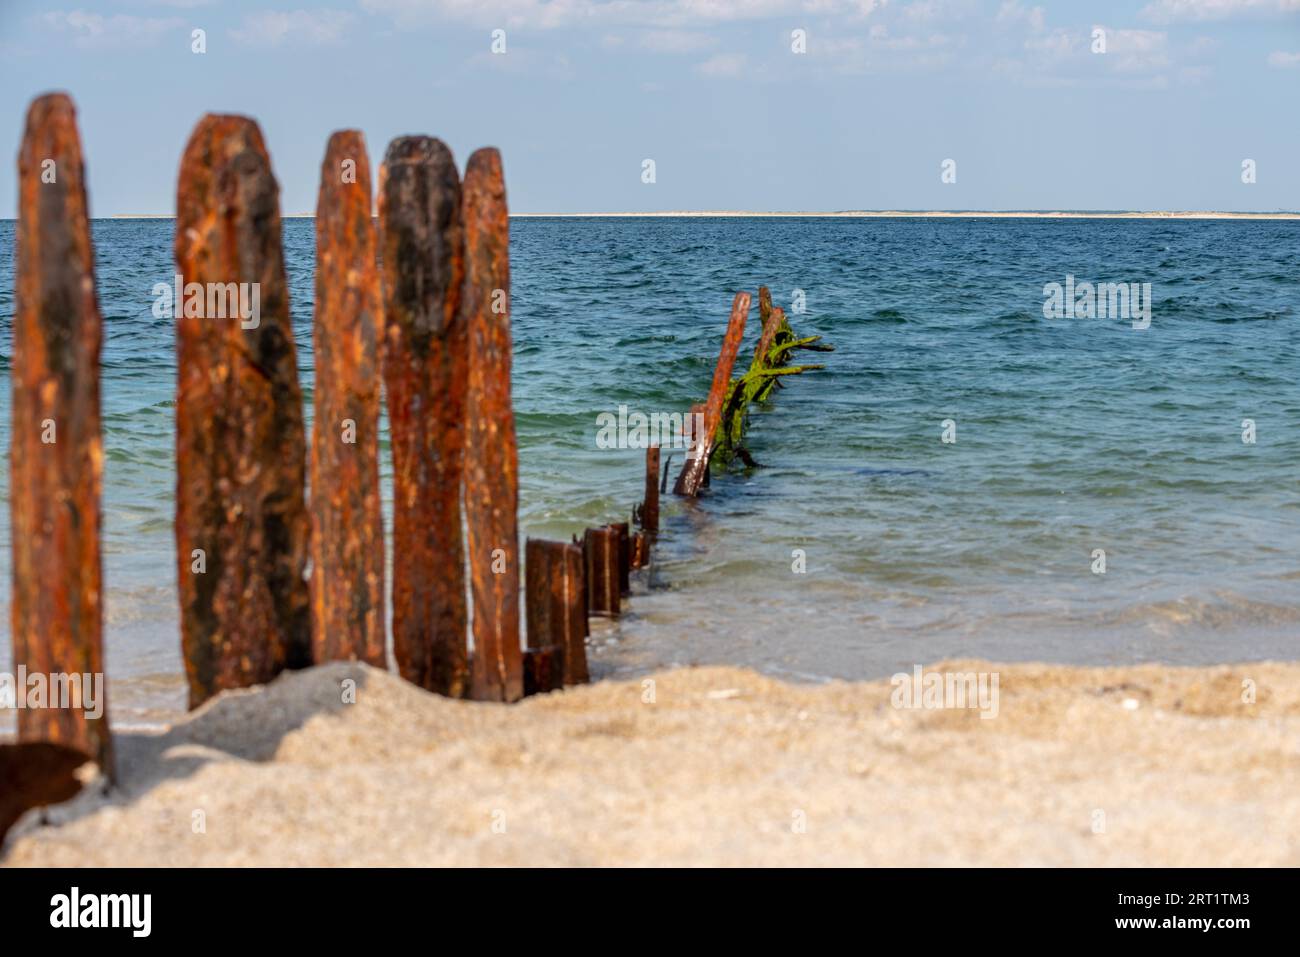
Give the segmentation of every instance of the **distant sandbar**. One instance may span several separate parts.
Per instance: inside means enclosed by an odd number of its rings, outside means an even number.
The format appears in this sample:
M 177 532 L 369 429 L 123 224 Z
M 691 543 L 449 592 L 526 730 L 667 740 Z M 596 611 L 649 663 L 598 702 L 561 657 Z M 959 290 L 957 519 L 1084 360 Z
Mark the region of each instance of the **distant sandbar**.
M 512 213 L 511 218 L 810 218 L 868 219 L 897 218 L 1092 219 L 1198 220 L 1299 220 L 1300 212 L 1184 211 L 981 211 L 855 210 L 822 212 L 810 211 L 760 212 L 754 211 L 715 210 L 709 211 L 542 213 Z M 125 214 L 98 218 L 113 219 L 173 219 L 171 214 Z M 312 213 L 283 214 L 284 219 L 315 218 Z

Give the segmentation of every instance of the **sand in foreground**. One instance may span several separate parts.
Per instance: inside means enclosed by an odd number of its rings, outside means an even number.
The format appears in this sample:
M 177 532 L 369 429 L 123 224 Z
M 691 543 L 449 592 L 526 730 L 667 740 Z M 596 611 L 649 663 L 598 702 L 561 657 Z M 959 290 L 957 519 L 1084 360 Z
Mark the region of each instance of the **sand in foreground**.
M 446 701 L 366 666 L 334 664 L 284 676 L 265 688 L 219 696 L 164 735 L 119 735 L 122 787 L 108 797 L 88 793 L 48 813 L 55 825 L 42 827 L 33 812 L 10 834 L 5 865 L 740 865 L 1298 865 L 1300 856 L 1300 665 L 1267 663 L 1209 668 L 1144 667 L 1097 669 L 964 662 L 936 669 L 1000 673 L 1000 715 L 982 720 L 976 710 L 899 710 L 890 705 L 890 683 L 791 685 L 746 671 L 720 668 L 680 669 L 653 676 L 654 703 L 642 681 L 606 682 L 507 706 Z M 341 684 L 356 680 L 356 704 L 342 704 Z M 1243 679 L 1254 681 L 1256 703 L 1243 703 Z M 193 833 L 195 811 L 202 811 L 206 833 Z

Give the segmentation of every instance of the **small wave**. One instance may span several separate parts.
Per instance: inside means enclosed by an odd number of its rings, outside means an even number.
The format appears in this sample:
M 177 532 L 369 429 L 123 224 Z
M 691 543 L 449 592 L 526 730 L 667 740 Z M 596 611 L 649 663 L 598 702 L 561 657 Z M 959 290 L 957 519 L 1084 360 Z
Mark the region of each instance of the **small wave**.
M 1300 607 L 1253 599 L 1239 593 L 1222 591 L 1215 593 L 1211 597 L 1185 596 L 1175 599 L 1134 604 L 1102 615 L 1106 624 L 1190 627 L 1219 630 L 1241 627 L 1283 626 L 1300 624 Z

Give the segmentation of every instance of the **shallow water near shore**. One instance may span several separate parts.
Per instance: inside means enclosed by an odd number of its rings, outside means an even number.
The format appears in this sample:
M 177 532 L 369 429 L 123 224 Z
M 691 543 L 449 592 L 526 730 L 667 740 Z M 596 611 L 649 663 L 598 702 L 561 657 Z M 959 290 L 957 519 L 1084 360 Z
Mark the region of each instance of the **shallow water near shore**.
M 872 678 L 951 657 L 1103 664 L 1295 659 L 1300 648 L 1300 268 L 1300 224 L 1282 221 L 591 219 L 513 220 L 514 395 L 520 444 L 521 533 L 557 539 L 623 516 L 641 496 L 642 451 L 596 447 L 600 412 L 683 412 L 707 392 L 732 293 L 767 283 L 801 335 L 821 334 L 837 351 L 808 357 L 827 369 L 792 379 L 751 422 L 751 451 L 764 468 L 717 476 L 700 502 L 665 501 L 664 527 L 651 574 L 640 576 L 624 619 L 593 626 L 593 672 L 621 677 L 678 663 L 733 664 L 798 678 Z M 107 654 L 114 720 L 123 725 L 171 721 L 183 708 L 172 533 L 174 345 L 170 320 L 153 318 L 153 284 L 173 279 L 171 220 L 105 220 L 94 223 L 100 303 L 103 314 L 104 526 Z M 1149 329 L 1118 319 L 1044 319 L 1044 283 L 1151 282 L 1153 306 Z M 313 221 L 285 220 L 284 237 L 304 391 L 310 403 Z M 9 447 L 14 223 L 0 221 L 0 444 Z M 0 670 L 9 670 L 9 508 L 0 513 Z M 388 498 L 391 469 L 385 431 L 380 460 Z M 1243 419 L 1254 420 L 1256 442 L 1243 443 Z M 1095 549 L 1105 550 L 1106 574 L 1094 574 Z M 942 442 L 945 419 L 955 423 L 956 443 Z M 803 290 L 807 311 L 793 313 L 795 290 Z

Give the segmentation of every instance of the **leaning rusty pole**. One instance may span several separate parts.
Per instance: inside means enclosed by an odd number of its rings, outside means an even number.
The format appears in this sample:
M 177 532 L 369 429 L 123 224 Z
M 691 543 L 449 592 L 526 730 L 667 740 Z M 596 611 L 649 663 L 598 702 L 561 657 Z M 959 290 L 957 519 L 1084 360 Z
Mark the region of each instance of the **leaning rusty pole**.
M 394 472 L 392 622 L 394 656 L 401 676 L 425 689 L 461 698 L 469 692 L 466 597 L 461 508 L 464 412 L 467 370 L 464 319 L 460 304 L 465 269 L 460 182 L 451 152 L 441 141 L 425 136 L 404 136 L 391 141 L 380 171 L 378 192 L 384 304 L 384 377 L 387 393 Z
M 741 291 L 734 297 L 727 329 L 704 410 L 702 428 L 690 436 L 691 448 L 674 487 L 674 495 L 695 497 L 704 485 L 708 473 L 711 455 L 715 446 L 715 432 L 721 422 L 723 403 L 742 338 L 751 302 L 751 295 Z
M 700 436 L 693 436 L 692 454 L 679 476 L 674 493 L 693 497 L 707 483 L 710 463 L 726 464 L 737 458 L 749 466 L 758 466 L 744 444 L 744 436 L 751 407 L 768 399 L 785 377 L 825 368 L 819 364 L 791 365 L 792 354 L 800 350 L 831 352 L 833 347 L 820 343 L 821 336 L 797 337 L 791 328 L 783 310 L 773 306 L 768 288 L 762 285 L 759 290 L 760 334 L 749 369 L 737 377 L 731 377 L 739 343 L 735 305 L 715 372 L 708 400 L 703 407 L 704 424 Z
M 284 668 L 310 664 L 310 609 L 305 570 L 311 528 L 304 500 L 305 434 L 281 238 L 278 189 L 258 125 L 246 117 L 210 114 L 199 120 L 182 158 L 177 198 L 175 255 L 180 297 L 175 304 L 178 375 L 176 399 L 176 530 L 182 640 L 191 708 L 222 690 L 267 682 Z
M 330 136 L 322 166 L 316 218 L 316 256 L 314 324 L 315 406 L 310 474 L 312 643 L 314 661 L 359 660 L 381 668 L 386 666 L 384 586 L 384 550 L 378 467 L 379 389 L 379 329 L 382 319 L 371 205 L 371 180 L 365 141 L 360 131 L 339 131 Z
M 94 279 L 94 257 L 89 225 L 82 156 L 73 103 L 66 95 L 52 94 L 35 99 L 29 110 L 18 162 L 19 190 L 13 335 L 11 472 L 10 493 L 13 582 L 11 610 L 14 665 L 54 682 L 58 675 L 103 682 L 100 508 L 102 462 L 99 358 L 102 332 Z M 30 742 L 49 742 L 90 755 L 107 775 L 113 774 L 113 752 L 106 711 L 96 718 L 87 714 L 79 683 L 75 697 L 17 711 L 18 738 Z
M 471 688 L 475 700 L 515 701 L 524 695 L 519 622 L 519 556 L 517 518 L 518 483 L 517 447 L 511 393 L 511 342 L 509 294 L 509 230 L 504 181 L 498 150 L 489 148 L 477 150 L 468 160 L 463 187 L 463 212 L 466 270 L 463 303 L 469 347 L 469 369 L 466 401 L 465 498 L 468 562 L 472 595 L 473 654 Z

